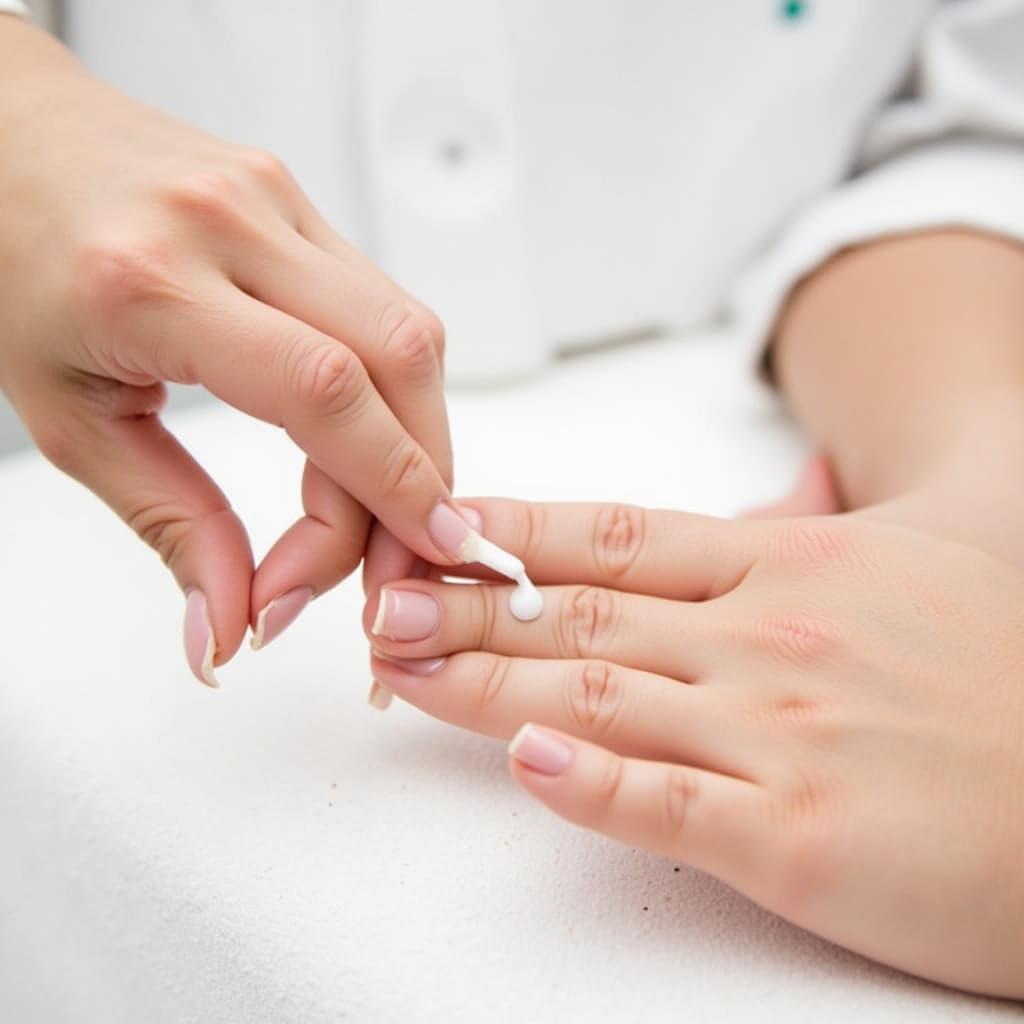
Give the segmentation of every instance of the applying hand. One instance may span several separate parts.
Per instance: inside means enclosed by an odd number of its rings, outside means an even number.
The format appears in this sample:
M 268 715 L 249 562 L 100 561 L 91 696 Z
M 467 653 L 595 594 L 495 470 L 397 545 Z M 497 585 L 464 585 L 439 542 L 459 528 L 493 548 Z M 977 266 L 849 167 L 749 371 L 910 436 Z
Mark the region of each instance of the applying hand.
M 442 327 L 434 316 L 331 230 L 278 161 L 262 152 L 230 145 L 131 100 L 94 79 L 55 41 L 18 18 L 0 16 L 0 302 L 5 324 L 0 343 L 0 384 L 45 455 L 100 496 L 161 555 L 189 597 L 185 643 L 194 673 L 211 682 L 213 665 L 232 656 L 251 623 L 268 642 L 305 604 L 347 575 L 362 558 L 371 512 L 418 554 L 443 563 L 449 554 L 432 539 L 427 520 L 449 495 L 451 456 L 442 386 Z M 248 536 L 220 489 L 158 421 L 167 381 L 201 385 L 237 409 L 283 428 L 308 456 L 302 487 L 303 516 L 281 537 L 255 572 Z

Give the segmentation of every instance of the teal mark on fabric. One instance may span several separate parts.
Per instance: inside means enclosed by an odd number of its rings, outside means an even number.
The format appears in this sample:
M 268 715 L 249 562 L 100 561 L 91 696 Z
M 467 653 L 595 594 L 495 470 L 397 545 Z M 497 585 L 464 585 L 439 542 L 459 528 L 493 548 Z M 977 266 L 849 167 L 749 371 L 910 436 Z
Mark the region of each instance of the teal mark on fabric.
M 780 5 L 780 14 L 783 19 L 790 22 L 794 22 L 800 20 L 808 13 L 809 5 L 805 0 L 784 0 Z

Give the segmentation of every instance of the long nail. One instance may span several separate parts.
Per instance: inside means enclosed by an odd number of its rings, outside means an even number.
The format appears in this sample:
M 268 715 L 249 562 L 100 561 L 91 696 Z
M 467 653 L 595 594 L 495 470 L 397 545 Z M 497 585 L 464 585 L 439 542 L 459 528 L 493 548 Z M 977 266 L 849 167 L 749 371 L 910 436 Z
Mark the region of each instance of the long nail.
M 469 560 L 469 553 L 465 546 L 467 541 L 472 541 L 477 535 L 475 530 L 447 503 L 441 502 L 434 509 L 428 518 L 427 527 L 428 532 L 434 542 L 443 551 L 451 557 L 464 562 Z
M 564 741 L 552 734 L 528 723 L 523 725 L 509 745 L 508 752 L 513 758 L 530 768 L 543 774 L 553 776 L 561 774 L 572 762 L 572 749 Z
M 416 591 L 394 590 L 385 588 L 380 591 L 378 610 L 370 632 L 377 636 L 382 636 L 395 641 L 414 641 L 428 639 L 436 630 L 440 621 L 440 608 L 437 601 L 430 595 Z
M 390 706 L 393 696 L 393 692 L 375 680 L 373 680 L 368 696 L 368 704 L 375 709 L 380 711 L 384 711 Z
M 273 641 L 297 618 L 309 603 L 313 595 L 313 589 L 308 586 L 300 586 L 273 599 L 259 613 L 251 641 L 252 650 L 259 650 Z
M 475 509 L 460 504 L 458 507 L 459 512 L 472 529 L 479 533 L 483 533 L 483 523 L 481 514 Z
M 213 664 L 216 653 L 216 642 L 210 621 L 206 596 L 201 590 L 191 589 L 187 595 L 184 628 L 184 643 L 187 661 L 192 672 L 197 679 L 213 689 L 219 686 L 214 671 Z
M 443 657 L 416 659 L 410 659 L 393 657 L 374 650 L 373 655 L 377 658 L 405 673 L 417 676 L 431 676 L 440 669 L 447 659 Z
M 488 540 L 470 526 L 452 507 L 443 502 L 437 505 L 430 515 L 427 525 L 428 532 L 436 544 L 451 557 L 463 563 L 478 562 L 509 578 L 518 579 L 525 571 L 521 560 Z

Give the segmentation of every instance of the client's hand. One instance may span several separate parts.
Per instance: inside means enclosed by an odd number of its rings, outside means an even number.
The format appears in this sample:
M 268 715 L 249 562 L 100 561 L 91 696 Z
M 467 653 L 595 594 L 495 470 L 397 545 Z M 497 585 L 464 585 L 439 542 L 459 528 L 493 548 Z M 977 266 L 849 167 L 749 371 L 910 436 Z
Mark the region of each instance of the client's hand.
M 528 722 L 512 747 L 514 776 L 533 796 L 573 822 L 674 857 L 714 874 L 786 918 L 864 954 L 947 984 L 1007 996 L 1024 994 L 1024 575 L 972 548 L 855 517 L 735 522 L 616 506 L 540 505 L 479 501 L 486 536 L 522 556 L 544 590 L 545 612 L 533 623 L 516 622 L 508 613 L 508 586 L 450 585 L 414 577 L 371 593 L 365 621 L 375 649 L 373 675 L 403 699 L 446 721 L 507 738 Z

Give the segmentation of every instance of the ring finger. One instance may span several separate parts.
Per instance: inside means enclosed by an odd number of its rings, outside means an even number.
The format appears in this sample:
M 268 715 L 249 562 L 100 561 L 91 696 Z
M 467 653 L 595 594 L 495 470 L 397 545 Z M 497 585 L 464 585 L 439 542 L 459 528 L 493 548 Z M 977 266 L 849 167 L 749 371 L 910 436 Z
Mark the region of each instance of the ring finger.
M 375 679 L 406 701 L 437 718 L 483 734 L 509 739 L 527 721 L 546 725 L 607 746 L 624 755 L 689 763 L 742 778 L 752 778 L 757 738 L 734 721 L 716 690 L 681 686 L 671 679 L 598 660 L 540 660 L 504 657 L 482 652 L 465 652 L 442 658 L 405 661 L 373 656 L 371 668 Z

